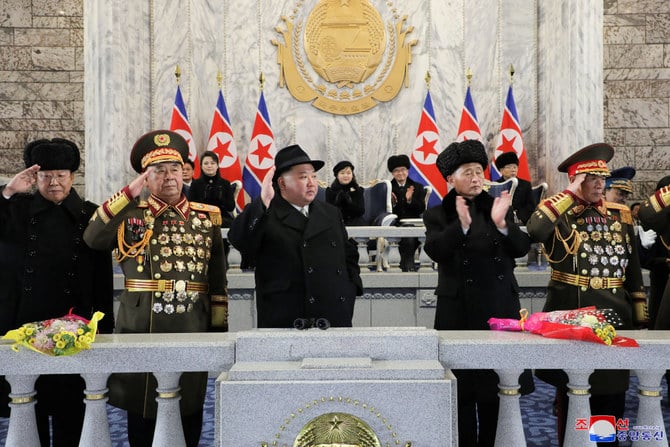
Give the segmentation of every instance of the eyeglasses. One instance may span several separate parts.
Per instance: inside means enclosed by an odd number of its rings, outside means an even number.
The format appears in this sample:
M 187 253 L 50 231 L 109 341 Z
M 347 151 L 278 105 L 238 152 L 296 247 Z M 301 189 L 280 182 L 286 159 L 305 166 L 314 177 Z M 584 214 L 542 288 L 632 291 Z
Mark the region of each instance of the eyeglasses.
M 38 180 L 43 182 L 50 183 L 54 180 L 59 183 L 62 183 L 71 176 L 71 171 L 60 171 L 48 172 L 38 171 L 37 176 Z

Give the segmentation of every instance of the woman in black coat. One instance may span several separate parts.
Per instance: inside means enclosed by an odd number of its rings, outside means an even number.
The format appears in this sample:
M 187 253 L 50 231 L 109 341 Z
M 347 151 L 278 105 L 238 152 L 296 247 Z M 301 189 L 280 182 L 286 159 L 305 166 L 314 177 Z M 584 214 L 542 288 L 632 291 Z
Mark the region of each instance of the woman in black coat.
M 218 157 L 214 152 L 206 151 L 201 155 L 201 176 L 192 182 L 187 199 L 193 202 L 198 202 L 216 206 L 220 209 L 222 217 L 222 227 L 229 228 L 233 218 L 233 213 L 235 207 L 234 188 L 229 181 L 221 177 L 219 173 L 219 161 Z
M 354 167 L 352 163 L 348 161 L 341 161 L 334 166 L 333 171 L 335 179 L 331 185 L 326 189 L 326 202 L 336 206 L 340 209 L 345 226 L 359 226 L 367 224 L 362 217 L 365 211 L 363 189 L 357 182 L 354 173 Z

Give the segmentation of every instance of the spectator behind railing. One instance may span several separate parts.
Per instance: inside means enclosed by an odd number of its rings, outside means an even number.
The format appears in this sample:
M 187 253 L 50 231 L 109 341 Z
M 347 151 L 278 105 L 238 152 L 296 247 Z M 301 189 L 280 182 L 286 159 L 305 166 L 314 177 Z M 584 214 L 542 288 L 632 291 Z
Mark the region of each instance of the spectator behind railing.
M 395 155 L 388 158 L 387 165 L 389 172 L 393 175 L 393 180 L 391 180 L 393 213 L 397 215 L 398 219 L 413 218 L 420 218 L 426 206 L 425 203 L 423 186 L 408 177 L 408 172 L 410 165 L 409 157 L 406 155 Z M 402 271 L 415 271 L 416 267 L 414 261 L 414 256 L 415 252 L 420 245 L 418 238 L 402 238 L 399 243 L 400 261 L 400 266 Z
M 357 182 L 354 172 L 354 165 L 349 161 L 339 161 L 334 167 L 333 171 L 335 179 L 325 192 L 326 202 L 340 208 L 345 226 L 357 226 L 366 225 L 363 216 L 365 210 L 365 206 L 363 189 Z
M 495 163 L 502 176 L 498 181 L 503 182 L 511 178 L 517 178 L 518 182 L 512 200 L 512 208 L 515 216 L 521 225 L 525 225 L 535 208 L 536 204 L 533 199 L 531 185 L 529 181 L 517 177 L 519 160 L 515 152 L 505 152 L 496 158 Z

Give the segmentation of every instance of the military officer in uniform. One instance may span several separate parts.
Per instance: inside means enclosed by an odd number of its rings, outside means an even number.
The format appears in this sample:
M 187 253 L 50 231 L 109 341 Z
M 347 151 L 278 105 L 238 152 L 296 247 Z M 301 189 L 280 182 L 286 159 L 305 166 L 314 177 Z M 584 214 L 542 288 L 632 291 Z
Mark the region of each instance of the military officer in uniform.
M 221 213 L 217 207 L 188 201 L 182 191 L 182 161 L 188 157 L 188 145 L 178 133 L 158 129 L 139 137 L 131 152 L 131 164 L 140 175 L 99 207 L 88 225 L 84 237 L 90 247 L 115 249 L 117 259 L 125 275 L 125 289 L 121 296 L 116 328 L 120 333 L 145 333 L 227 331 L 227 309 L 226 270 L 221 231 Z M 153 374 L 115 374 L 109 380 L 111 403 L 128 411 L 128 433 L 131 446 L 151 445 L 156 417 L 156 382 Z M 203 406 L 208 373 L 183 373 L 180 380 L 182 421 L 188 446 L 197 446 L 201 432 Z M 137 200 L 145 185 L 151 194 L 146 201 Z
M 623 323 L 616 329 L 631 329 L 646 322 L 646 296 L 643 286 L 632 217 L 629 208 L 624 205 L 603 201 L 604 180 L 610 173 L 606 163 L 613 157 L 613 148 L 603 142 L 584 147 L 561 163 L 557 169 L 568 174 L 569 186 L 563 191 L 541 202 L 528 221 L 527 230 L 533 240 L 544 243 L 552 269 L 544 311 L 573 309 L 592 305 L 600 309 L 614 309 Z M 590 377 L 592 414 L 614 415 L 618 418 L 623 416 L 626 390 L 629 382 L 628 370 L 596 370 Z M 536 373 L 539 378 L 557 387 L 557 401 L 559 437 L 562 441 L 567 413 L 567 376 L 562 370 L 541 370 Z
M 632 180 L 636 173 L 636 170 L 632 167 L 628 166 L 613 170 L 612 169 L 610 177 L 606 178 L 605 189 L 605 200 L 608 202 L 612 202 L 624 205 L 632 193 Z
M 639 217 L 644 229 L 653 230 L 656 234 L 656 240 L 653 246 L 654 254 L 659 260 L 654 270 L 650 271 L 650 279 L 652 283 L 652 290 L 658 290 L 657 296 L 662 293 L 659 303 L 655 303 L 655 318 L 654 329 L 661 330 L 670 330 L 670 288 L 666 285 L 659 283 L 664 277 L 667 282 L 670 254 L 670 176 L 665 176 L 657 183 L 655 192 L 640 205 Z

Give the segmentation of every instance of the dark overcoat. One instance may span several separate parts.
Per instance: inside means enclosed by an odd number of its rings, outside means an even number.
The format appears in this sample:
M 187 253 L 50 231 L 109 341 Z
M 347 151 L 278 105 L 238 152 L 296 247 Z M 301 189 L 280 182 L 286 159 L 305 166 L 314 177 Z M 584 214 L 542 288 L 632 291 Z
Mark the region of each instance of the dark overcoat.
M 345 226 L 366 225 L 362 217 L 365 211 L 364 190 L 357 184 L 351 184 L 343 185 L 336 181 L 325 190 L 326 202 L 332 204 L 340 209 Z
M 362 295 L 362 287 L 357 248 L 349 241 L 339 210 L 330 204 L 314 200 L 309 207 L 309 219 L 304 216 L 277 193 L 266 210 L 260 198 L 250 203 L 232 223 L 228 236 L 230 241 L 255 268 L 256 295 L 258 327 L 291 328 L 297 318 L 327 318 L 332 326 L 351 327 L 356 295 Z
M 392 192 L 395 196 L 397 200 L 391 211 L 398 216 L 398 219 L 411 218 L 419 218 L 424 211 L 426 206 L 425 201 L 425 195 L 424 186 L 408 177 L 404 185 L 401 187 L 395 179 L 390 180 Z M 412 195 L 412 199 L 409 203 L 406 198 L 407 189 L 411 186 L 415 187 Z
M 586 204 L 565 192 L 561 192 L 543 201 L 529 219 L 527 226 L 529 234 L 534 241 L 543 243 L 552 266 L 552 272 L 590 277 L 623 279 L 623 287 L 607 288 L 582 287 L 551 279 L 547 287 L 547 299 L 543 311 L 567 310 L 590 306 L 600 309 L 614 309 L 623 322 L 614 329 L 633 329 L 632 304 L 632 294 L 644 294 L 640 264 L 630 210 L 626 206 L 604 201 L 594 204 Z M 615 394 L 623 392 L 628 388 L 629 374 L 627 370 L 597 370 L 590 376 L 591 394 Z M 568 376 L 561 370 L 538 370 L 537 377 L 556 386 L 566 386 Z M 565 248 L 574 245 L 574 253 L 569 253 Z M 574 240 L 575 235 L 579 236 L 579 244 Z
M 207 284 L 207 291 L 168 292 L 134 291 L 127 287 L 120 296 L 116 333 L 172 333 L 205 332 L 211 329 L 211 295 L 227 295 L 226 271 L 218 207 L 187 201 L 184 195 L 178 204 L 169 206 L 153 195 L 146 201 L 133 200 L 126 187 L 99 207 L 83 235 L 88 245 L 101 249 L 120 249 L 130 255 L 119 261 L 127 282 L 159 279 L 168 281 Z M 155 418 L 157 406 L 155 398 L 156 381 L 153 374 L 113 374 L 109 380 L 111 404 L 148 418 Z M 207 373 L 183 373 L 180 379 L 181 394 L 180 407 L 183 416 L 202 410 L 207 382 Z M 133 251 L 129 247 L 141 241 L 146 233 L 151 235 L 144 248 Z
M 111 333 L 114 326 L 113 301 L 112 262 L 110 251 L 91 250 L 84 242 L 83 235 L 89 219 L 98 206 L 82 199 L 72 188 L 67 197 L 58 205 L 44 198 L 37 192 L 33 194 L 15 194 L 8 200 L 0 195 L 0 308 L 0 335 L 25 323 L 60 317 L 71 311 L 89 320 L 95 311 L 101 311 L 106 315 L 98 324 L 99 332 Z M 41 405 L 49 405 L 48 412 L 60 411 L 69 405 L 80 405 L 82 396 L 74 391 L 70 393 L 59 393 L 62 384 L 80 383 L 83 391 L 83 382 L 79 377 L 43 376 L 36 383 Z M 7 405 L 0 403 L 0 414 L 6 415 Z M 6 395 L 0 390 L 0 401 L 6 402 Z M 6 387 L 0 383 L 0 388 Z
M 234 188 L 229 181 L 221 177 L 218 173 L 213 176 L 208 176 L 203 173 L 198 179 L 193 180 L 188 190 L 187 197 L 189 201 L 203 203 L 216 206 L 220 209 L 222 217 L 222 227 L 229 228 L 235 207 Z
M 516 214 L 516 216 L 521 223 L 525 225 L 530 217 L 536 206 L 532 194 L 532 187 L 531 183 L 523 179 L 517 178 L 518 183 L 513 196 L 512 203 L 512 208 Z M 503 177 L 499 181 L 500 182 L 504 181 Z
M 503 318 L 519 318 L 519 287 L 514 275 L 515 259 L 524 255 L 529 251 L 530 239 L 514 222 L 510 211 L 507 218 L 508 235 L 504 235 L 497 229 L 490 216 L 494 198 L 483 192 L 468 203 L 472 220 L 470 230 L 464 235 L 458 216 L 455 204 L 456 192 L 452 189 L 443 200 L 442 204 L 427 210 L 423 217 L 426 228 L 426 239 L 424 247 L 428 256 L 439 264 L 438 283 L 435 293 L 438 297 L 434 329 L 443 330 L 489 330 L 487 320 L 492 317 Z

